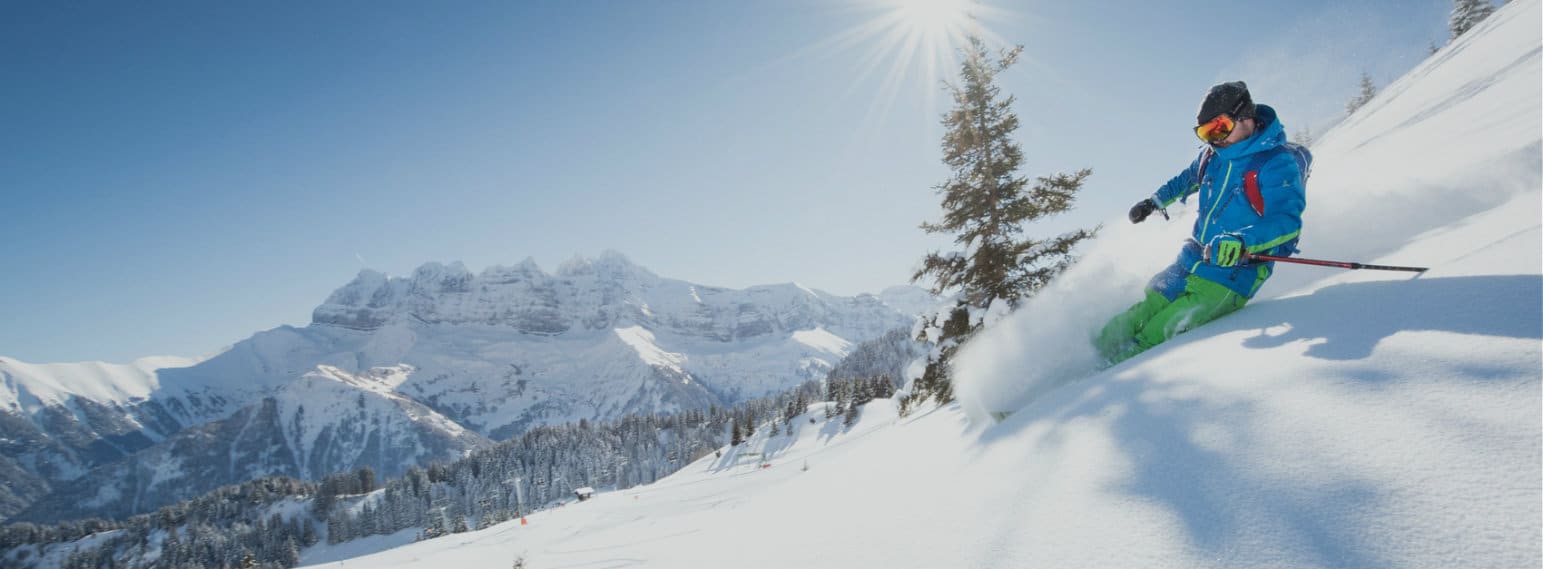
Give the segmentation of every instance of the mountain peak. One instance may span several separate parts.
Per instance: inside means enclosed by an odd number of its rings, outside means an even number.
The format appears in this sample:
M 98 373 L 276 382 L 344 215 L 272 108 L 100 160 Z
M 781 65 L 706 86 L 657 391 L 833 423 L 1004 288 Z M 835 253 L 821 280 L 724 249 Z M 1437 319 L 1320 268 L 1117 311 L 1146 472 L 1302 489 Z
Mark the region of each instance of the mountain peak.
M 653 280 L 659 278 L 649 270 L 634 263 L 625 255 L 617 251 L 608 249 L 602 252 L 593 259 L 577 255 L 560 265 L 555 276 L 562 278 L 569 278 L 593 275 L 605 280 L 626 279 L 632 277 Z
M 436 262 L 429 262 L 422 265 L 415 270 L 412 279 L 411 291 L 416 293 L 432 295 L 454 292 L 466 292 L 473 278 L 472 273 L 459 261 L 455 261 L 447 265 Z
M 546 278 L 546 274 L 533 258 L 528 257 L 515 266 L 495 265 L 486 268 L 475 279 L 490 284 L 504 284 L 523 281 L 531 281 Z
M 367 270 L 313 311 L 313 323 L 363 331 L 378 330 L 392 323 L 510 327 L 522 333 L 549 336 L 575 331 L 598 330 L 621 324 L 634 324 L 696 337 L 708 337 L 720 341 L 805 329 L 817 322 L 847 330 L 897 326 L 895 311 L 872 296 L 842 298 L 794 282 L 750 287 L 742 291 L 721 291 L 705 302 L 691 283 L 660 277 L 615 250 L 607 250 L 594 257 L 577 256 L 563 263 L 554 276 L 543 272 L 530 258 L 515 267 L 496 266 L 474 275 L 461 263 L 424 263 L 409 277 L 390 277 Z

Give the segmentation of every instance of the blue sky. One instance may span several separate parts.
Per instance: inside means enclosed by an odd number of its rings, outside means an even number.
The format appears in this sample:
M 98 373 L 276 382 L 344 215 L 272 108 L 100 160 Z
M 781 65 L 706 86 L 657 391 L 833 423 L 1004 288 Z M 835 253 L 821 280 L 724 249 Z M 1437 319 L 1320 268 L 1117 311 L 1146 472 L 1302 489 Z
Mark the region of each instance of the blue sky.
M 0 192 L 7 207 L 0 228 L 0 354 L 31 361 L 126 360 L 145 355 L 209 353 L 267 327 L 308 324 L 310 310 L 364 267 L 405 275 L 424 262 L 461 260 L 474 271 L 531 257 L 549 271 L 568 258 L 614 249 L 664 276 L 731 288 L 790 281 L 848 296 L 904 283 L 925 251 L 948 244 L 916 228 L 940 215 L 933 187 L 948 175 L 939 161 L 941 89 L 877 38 L 848 44 L 830 40 L 890 10 L 879 0 L 742 2 L 577 0 L 558 2 L 7 2 L 0 5 Z M 1189 162 L 1198 145 L 1189 130 L 1199 98 L 1213 82 L 1246 79 L 1259 102 L 1275 105 L 1290 133 L 1305 125 L 1320 133 L 1338 119 L 1363 70 L 1384 85 L 1424 59 L 1430 44 L 1445 41 L 1447 0 L 1369 2 L 993 3 L 999 15 L 983 22 L 997 37 L 1025 46 L 1024 61 L 999 78 L 1004 91 L 1016 96 L 1028 176 L 1092 167 L 1078 211 L 1028 232 L 1041 234 L 1113 220 Z

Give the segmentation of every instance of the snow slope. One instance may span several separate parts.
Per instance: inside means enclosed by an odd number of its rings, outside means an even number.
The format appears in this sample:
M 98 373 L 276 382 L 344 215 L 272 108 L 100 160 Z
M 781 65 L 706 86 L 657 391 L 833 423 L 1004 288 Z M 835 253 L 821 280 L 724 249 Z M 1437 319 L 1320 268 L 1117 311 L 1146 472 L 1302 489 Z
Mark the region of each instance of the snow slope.
M 1118 269 L 1102 282 L 1089 281 L 1084 267 L 962 350 L 956 378 L 963 403 L 898 419 L 890 402 L 871 403 L 850 432 L 817 413 L 815 425 L 800 417 L 791 445 L 761 432 L 751 441 L 752 463 L 709 458 L 661 482 L 530 516 L 530 525 L 506 524 L 350 559 L 345 566 L 501 568 L 522 557 L 530 567 L 1539 567 L 1543 559 L 1543 283 L 1543 179 L 1540 175 L 1539 1 L 1516 0 L 1401 80 L 1315 147 L 1321 164 L 1310 182 L 1305 254 L 1434 267 L 1423 276 L 1286 267 L 1250 307 L 1104 372 L 1074 382 L 1086 333 L 1133 298 L 1148 275 L 1170 259 L 1186 221 L 1129 227 L 1112 224 L 1083 264 Z M 984 426 L 970 417 L 991 395 L 1022 402 L 1024 409 L 1000 425 Z

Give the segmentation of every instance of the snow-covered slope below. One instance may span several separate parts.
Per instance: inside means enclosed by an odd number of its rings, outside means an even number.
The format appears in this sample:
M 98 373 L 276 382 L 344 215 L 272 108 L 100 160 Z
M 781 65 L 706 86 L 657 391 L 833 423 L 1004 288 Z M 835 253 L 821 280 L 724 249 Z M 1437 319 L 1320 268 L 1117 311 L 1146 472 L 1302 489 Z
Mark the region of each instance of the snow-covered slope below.
M 1543 172 L 1539 164 L 1542 94 L 1538 0 L 1516 0 L 1412 72 L 1315 147 L 1321 166 L 1310 182 L 1303 255 L 1433 267 L 1422 276 L 1286 266 L 1250 306 L 1104 372 L 1082 378 L 1088 333 L 1108 315 L 1134 301 L 1145 278 L 1170 260 L 1186 222 L 1132 227 L 1111 224 L 1078 270 L 962 350 L 955 377 L 962 404 L 899 419 L 880 402 L 870 405 L 852 434 L 820 418 L 768 454 L 728 467 L 712 458 L 658 483 L 531 516 L 529 526 L 513 523 L 384 551 L 346 563 L 376 567 L 507 567 L 518 557 L 531 566 L 768 567 L 1336 567 L 1537 567 L 1543 563 Z M 1020 403 L 1022 410 L 998 426 L 973 420 L 970 410 L 989 404 Z
M 804 492 L 827 482 L 851 483 L 845 476 L 853 472 L 852 454 L 871 441 L 907 436 L 903 430 L 889 429 L 900 421 L 894 401 L 880 400 L 865 405 L 857 422 L 845 426 L 840 414 L 827 420 L 823 404 L 812 405 L 807 413 L 790 421 L 788 430 L 773 434 L 769 427 L 760 429 L 742 445 L 725 448 L 656 483 L 623 491 L 600 491 L 593 499 L 529 514 L 527 526 L 515 521 L 483 530 L 405 546 L 374 555 L 360 556 L 358 544 L 319 545 L 302 553 L 302 565 L 330 563 L 327 567 L 369 566 L 478 567 L 507 567 L 518 557 L 532 567 L 621 563 L 659 567 L 692 566 L 731 567 L 764 566 L 861 566 L 841 562 L 841 556 L 813 561 L 795 551 L 786 552 L 806 560 L 798 563 L 768 563 L 768 559 L 785 559 L 750 543 L 803 531 L 813 520 L 828 519 L 843 527 L 840 534 L 866 536 L 867 530 L 851 533 L 852 514 L 866 519 L 867 512 L 828 511 L 831 504 L 820 505 Z M 842 489 L 827 488 L 822 491 L 861 494 L 887 491 L 891 476 L 882 476 Z M 741 548 L 727 549 L 705 537 L 737 534 Z M 378 542 L 400 544 L 411 537 L 377 538 Z M 839 541 L 838 532 L 823 537 Z M 606 555 L 612 550 L 622 553 L 620 557 Z

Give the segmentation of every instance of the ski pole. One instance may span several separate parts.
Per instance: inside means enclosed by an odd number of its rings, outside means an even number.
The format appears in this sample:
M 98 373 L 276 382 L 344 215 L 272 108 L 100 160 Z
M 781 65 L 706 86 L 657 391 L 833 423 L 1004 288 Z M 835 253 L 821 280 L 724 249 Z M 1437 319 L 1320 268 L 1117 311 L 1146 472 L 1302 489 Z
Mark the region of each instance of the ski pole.
M 1295 258 L 1256 254 L 1248 256 L 1251 261 L 1270 261 L 1342 268 L 1360 270 L 1358 269 L 1395 271 L 1423 272 L 1429 269 L 1424 267 L 1389 266 L 1359 263 L 1301 258 Z

